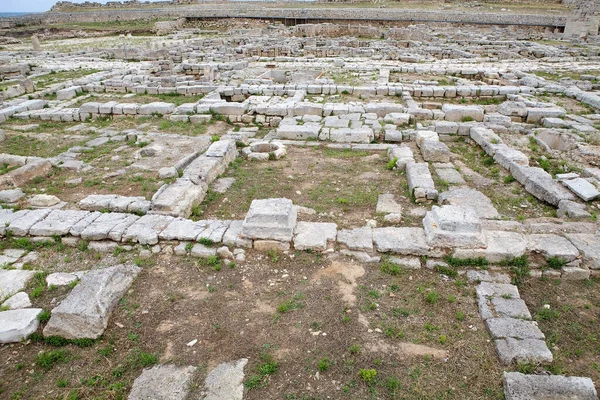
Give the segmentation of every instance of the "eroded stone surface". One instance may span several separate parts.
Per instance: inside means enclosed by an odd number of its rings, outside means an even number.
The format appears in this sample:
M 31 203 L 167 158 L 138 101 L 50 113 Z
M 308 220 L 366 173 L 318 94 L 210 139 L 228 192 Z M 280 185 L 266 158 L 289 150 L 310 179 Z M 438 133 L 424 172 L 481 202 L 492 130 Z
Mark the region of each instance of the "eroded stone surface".
M 597 394 L 594 384 L 590 378 L 578 377 L 572 377 L 552 375 L 527 375 L 517 372 L 504 372 L 504 392 L 506 400 L 540 400 L 544 399 L 569 400 L 597 400 Z
M 242 400 L 244 392 L 243 380 L 244 378 L 244 368 L 249 360 L 244 358 L 234 362 L 226 363 L 222 363 L 209 372 L 205 380 L 203 396 L 203 400 L 219 400 L 223 399 L 238 400 Z
M 61 303 L 61 304 L 52 310 L 52 315 L 44 330 L 44 336 L 60 336 L 68 339 L 89 338 L 94 339 L 102 335 L 107 326 L 109 317 L 117 303 L 142 269 L 135 266 L 127 265 L 119 265 L 103 269 L 91 270 L 83 276 L 80 282 Z
M 150 369 L 145 369 L 142 373 L 134 382 L 130 393 L 128 397 L 129 400 L 185 400 L 190 392 L 192 380 L 197 368 L 192 366 L 182 367 L 178 367 L 174 365 L 162 365 L 155 366 Z

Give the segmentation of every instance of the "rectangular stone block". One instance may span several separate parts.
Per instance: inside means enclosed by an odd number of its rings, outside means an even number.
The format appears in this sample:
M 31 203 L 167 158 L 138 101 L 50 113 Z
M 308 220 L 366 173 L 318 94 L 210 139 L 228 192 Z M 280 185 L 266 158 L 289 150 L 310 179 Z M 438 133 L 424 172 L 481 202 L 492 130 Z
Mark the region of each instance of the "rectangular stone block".
M 559 375 L 527 375 L 516 372 L 504 372 L 504 392 L 506 400 L 523 400 L 542 399 L 571 400 L 597 400 L 597 392 L 593 382 L 590 378 L 584 377 L 571 377 Z
M 298 222 L 294 231 L 294 248 L 297 250 L 313 250 L 322 251 L 326 250 L 328 241 L 335 241 L 337 234 L 337 225 L 333 223 L 307 222 Z
M 296 224 L 297 212 L 291 200 L 283 198 L 269 199 L 253 200 L 249 210 L 243 223 L 242 236 L 251 239 L 267 239 L 283 241 L 291 241 Z
M 377 228 L 373 229 L 373 241 L 378 252 L 388 252 L 405 255 L 413 255 L 417 256 L 428 255 L 430 247 L 426 240 L 425 233 L 422 228 L 401 227 L 400 228 L 391 227 Z
M 102 335 L 106 328 L 111 314 L 120 299 L 130 287 L 141 268 L 131 265 L 120 265 L 107 268 L 88 271 L 81 279 L 79 283 L 63 301 L 57 307 L 53 309 L 51 317 L 43 332 L 45 336 L 59 336 L 68 339 L 75 339 L 86 338 L 95 339 Z

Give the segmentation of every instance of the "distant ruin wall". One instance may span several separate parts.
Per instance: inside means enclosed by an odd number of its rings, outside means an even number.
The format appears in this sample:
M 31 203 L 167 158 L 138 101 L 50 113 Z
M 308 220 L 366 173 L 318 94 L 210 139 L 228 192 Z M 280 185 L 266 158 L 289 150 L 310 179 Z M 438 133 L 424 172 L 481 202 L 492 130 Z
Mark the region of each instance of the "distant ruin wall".
M 54 12 L 25 16 L 11 21 L 20 24 L 49 24 L 56 23 L 124 21 L 144 19 L 209 18 L 255 18 L 279 20 L 295 20 L 299 23 L 308 20 L 312 22 L 340 20 L 367 21 L 371 20 L 382 21 L 423 22 L 436 22 L 476 24 L 542 26 L 565 27 L 566 17 L 561 16 L 493 13 L 472 14 L 460 12 L 381 9 L 290 9 L 264 8 L 255 6 L 234 8 L 222 7 L 203 8 L 195 7 L 169 7 L 160 9 L 140 10 L 97 10 L 86 12 L 58 13 Z
M 59 1 L 49 10 L 52 12 L 56 12 L 85 11 L 97 9 L 99 10 L 104 9 L 133 8 L 140 8 L 149 7 L 154 8 L 177 4 L 177 0 L 168 0 L 155 2 L 132 0 L 125 0 L 123 1 L 109 1 L 104 4 L 98 2 L 88 1 L 81 3 L 74 3 L 70 1 Z

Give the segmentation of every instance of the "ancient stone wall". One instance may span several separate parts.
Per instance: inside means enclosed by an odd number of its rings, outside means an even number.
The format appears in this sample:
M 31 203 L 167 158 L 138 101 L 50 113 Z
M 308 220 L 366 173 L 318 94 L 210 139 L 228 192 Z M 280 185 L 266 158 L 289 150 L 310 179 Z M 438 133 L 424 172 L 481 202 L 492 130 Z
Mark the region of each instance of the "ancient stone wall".
M 125 0 L 123 1 L 110 1 L 105 4 L 87 1 L 83 3 L 75 3 L 68 1 L 59 1 L 51 8 L 50 12 L 59 12 L 84 11 L 98 9 L 98 10 L 107 9 L 129 8 L 150 7 L 155 8 L 157 7 L 178 4 L 191 4 L 188 2 L 181 2 L 184 0 L 169 0 L 154 2 L 134 0 Z
M 88 12 L 56 13 L 56 12 L 26 16 L 12 20 L 18 23 L 48 24 L 70 22 L 103 22 L 108 21 L 145 19 L 192 18 L 256 18 L 284 20 L 292 24 L 299 23 L 312 23 L 341 20 L 368 21 L 433 22 L 508 25 L 548 26 L 563 27 L 566 22 L 565 16 L 557 16 L 522 14 L 490 13 L 473 14 L 445 11 L 436 11 L 377 9 L 291 9 L 265 8 L 247 5 L 205 8 L 169 7 L 160 9 L 122 10 L 96 10 Z

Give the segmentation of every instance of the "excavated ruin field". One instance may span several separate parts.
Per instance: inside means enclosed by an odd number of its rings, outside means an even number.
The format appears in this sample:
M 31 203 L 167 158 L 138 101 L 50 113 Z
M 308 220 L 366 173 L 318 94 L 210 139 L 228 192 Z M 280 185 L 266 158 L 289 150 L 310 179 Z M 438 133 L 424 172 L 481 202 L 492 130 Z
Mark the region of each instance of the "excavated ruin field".
M 597 32 L 580 36 L 538 27 L 299 24 L 291 27 L 255 20 L 250 24 L 231 22 L 197 21 L 175 26 L 163 35 L 130 36 L 102 31 L 102 39 L 56 37 L 52 32 L 28 39 L 20 26 L 0 54 L 0 399 L 547 399 L 596 399 L 600 380 L 600 223 L 600 50 Z

